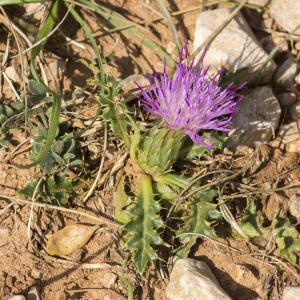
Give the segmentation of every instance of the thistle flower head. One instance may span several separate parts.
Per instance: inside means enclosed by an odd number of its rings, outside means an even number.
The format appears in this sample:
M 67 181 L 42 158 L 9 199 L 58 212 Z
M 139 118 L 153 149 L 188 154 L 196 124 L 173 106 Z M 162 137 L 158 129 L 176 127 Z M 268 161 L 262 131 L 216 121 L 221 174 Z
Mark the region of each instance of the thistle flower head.
M 150 85 L 144 88 L 138 85 L 141 92 L 141 103 L 144 109 L 149 112 L 160 117 L 164 120 L 166 126 L 173 130 L 182 131 L 192 139 L 195 144 L 211 148 L 211 143 L 204 137 L 200 135 L 201 131 L 210 130 L 225 132 L 229 131 L 233 114 L 236 110 L 237 104 L 241 97 L 234 94 L 242 87 L 239 86 L 232 89 L 233 83 L 229 83 L 225 88 L 221 88 L 220 84 L 222 79 L 223 71 L 220 71 L 213 75 L 208 74 L 209 67 L 203 66 L 204 53 L 201 58 L 198 66 L 194 68 L 194 60 L 189 64 L 183 61 L 188 57 L 187 46 L 184 46 L 180 52 L 180 58 L 173 76 L 168 75 L 165 67 L 163 73 L 156 73 L 154 70 L 152 75 L 148 75 Z

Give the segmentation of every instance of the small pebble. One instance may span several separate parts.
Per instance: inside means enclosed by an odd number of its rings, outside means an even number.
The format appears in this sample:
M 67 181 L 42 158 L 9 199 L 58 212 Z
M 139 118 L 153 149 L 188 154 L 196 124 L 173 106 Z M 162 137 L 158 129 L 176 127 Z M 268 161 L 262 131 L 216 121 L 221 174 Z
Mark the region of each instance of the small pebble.
M 288 287 L 284 288 L 282 299 L 283 300 L 299 300 L 300 298 L 300 287 L 298 286 L 296 287 Z
M 297 98 L 296 94 L 292 92 L 286 92 L 279 94 L 277 97 L 281 105 L 281 106 L 285 107 L 293 105 L 296 102 Z
M 297 121 L 299 121 L 300 119 L 300 102 L 296 102 L 290 109 L 291 116 L 292 120 Z

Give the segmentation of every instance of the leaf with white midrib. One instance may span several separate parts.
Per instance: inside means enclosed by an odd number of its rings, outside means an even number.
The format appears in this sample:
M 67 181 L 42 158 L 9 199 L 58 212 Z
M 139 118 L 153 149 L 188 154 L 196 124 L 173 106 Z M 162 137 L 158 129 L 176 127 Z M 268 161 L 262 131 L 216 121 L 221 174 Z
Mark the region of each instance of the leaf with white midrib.
M 153 246 L 162 244 L 162 240 L 157 231 L 161 227 L 163 226 L 163 222 L 159 215 L 160 209 L 160 205 L 154 198 L 152 187 L 152 181 L 150 176 L 142 175 L 140 182 L 140 191 L 134 207 L 130 211 L 132 219 L 129 223 L 124 226 L 127 232 L 127 241 L 126 245 L 133 255 L 133 260 L 139 273 L 142 274 L 145 270 L 149 262 L 158 258 Z

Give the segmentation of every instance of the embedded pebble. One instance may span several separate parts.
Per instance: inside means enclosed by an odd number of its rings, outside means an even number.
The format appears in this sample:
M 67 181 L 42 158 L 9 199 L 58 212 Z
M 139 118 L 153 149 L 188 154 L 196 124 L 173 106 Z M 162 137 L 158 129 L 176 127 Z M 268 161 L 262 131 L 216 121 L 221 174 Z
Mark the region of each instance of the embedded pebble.
M 26 300 L 26 298 L 22 295 L 14 295 L 12 296 L 8 296 L 3 298 L 3 300 Z
M 126 93 L 131 91 L 132 90 L 136 90 L 137 88 L 136 81 L 139 85 L 143 86 L 149 83 L 148 79 L 143 75 L 141 74 L 135 74 L 131 75 L 121 81 L 120 84 L 121 85 L 124 92 Z
M 281 106 L 285 107 L 293 105 L 296 102 L 297 98 L 296 94 L 292 92 L 286 92 L 279 94 L 277 97 L 281 105 Z
M 289 210 L 291 214 L 291 215 L 300 220 L 300 197 L 296 195 L 292 197 L 291 197 L 289 205 Z
M 47 4 L 44 2 L 45 3 L 40 2 L 42 3 L 29 3 L 25 5 L 21 5 L 24 7 L 25 11 L 25 12 L 22 17 L 26 20 L 29 21 L 40 21 L 43 17 L 47 8 Z
M 276 65 L 273 60 L 268 60 L 268 55 L 261 46 L 241 13 L 238 13 L 235 17 L 222 31 L 214 40 L 209 47 L 204 60 L 204 65 L 211 65 L 211 71 L 219 70 L 220 68 L 224 67 L 230 71 L 235 72 L 239 71 L 239 79 L 248 83 L 248 84 L 257 82 L 258 79 L 260 83 L 269 82 L 276 68 Z M 194 51 L 225 21 L 232 12 L 233 8 L 221 8 L 223 9 L 208 10 L 203 12 L 199 15 L 197 20 L 193 48 Z M 199 54 L 197 58 L 201 56 Z
M 117 275 L 111 272 L 108 272 L 103 275 L 101 279 L 101 284 L 102 282 L 103 287 L 108 289 L 112 287 L 113 287 L 116 282 L 117 278 Z
M 298 85 L 300 85 L 300 72 L 295 78 L 295 83 Z
M 249 4 L 261 6 L 266 6 L 268 4 L 269 0 L 249 0 L 247 4 Z M 238 0 L 238 2 L 242 2 L 242 0 Z
M 41 300 L 41 297 L 39 292 L 36 286 L 33 286 L 29 291 L 27 296 L 27 300 Z
M 285 287 L 283 291 L 283 293 L 282 300 L 299 300 L 300 298 L 300 287 L 298 286 L 294 286 L 296 287 Z
M 291 116 L 292 120 L 299 121 L 300 119 L 300 102 L 296 102 L 290 109 Z
M 275 78 L 274 79 L 276 84 L 286 87 L 293 86 L 295 83 L 295 79 L 300 69 L 300 64 L 295 58 L 291 56 L 292 57 L 287 58 L 283 63 L 278 69 L 275 74 Z
M 201 299 L 210 300 L 229 300 L 231 299 L 227 294 L 222 288 L 218 282 L 216 278 L 209 268 L 207 264 L 204 262 L 189 258 L 178 260 L 172 270 L 170 277 L 170 281 L 167 287 L 166 292 L 167 298 L 170 300 L 197 300 Z
M 280 137 L 282 143 L 286 146 L 286 150 L 289 152 L 299 152 L 300 150 L 300 134 L 299 127 L 300 129 L 298 122 L 294 121 L 290 123 L 282 126 L 281 126 L 278 132 L 278 137 Z
M 299 35 L 300 33 L 300 27 L 297 31 L 293 31 L 299 26 L 300 6 L 300 1 L 298 0 L 272 0 L 271 2 L 269 11 L 272 17 L 274 18 L 278 25 L 279 25 L 285 30 L 289 32 L 294 32 L 294 33 Z
M 257 142 L 264 143 L 262 142 L 267 142 L 274 136 L 277 126 L 278 126 L 281 113 L 281 109 L 278 100 L 274 95 L 271 88 L 267 86 L 262 87 L 258 87 L 251 90 L 246 94 L 243 100 L 239 103 L 237 111 L 233 118 L 233 129 L 230 133 L 230 136 L 226 144 L 230 148 L 235 148 L 239 145 L 244 145 L 250 147 L 254 147 Z

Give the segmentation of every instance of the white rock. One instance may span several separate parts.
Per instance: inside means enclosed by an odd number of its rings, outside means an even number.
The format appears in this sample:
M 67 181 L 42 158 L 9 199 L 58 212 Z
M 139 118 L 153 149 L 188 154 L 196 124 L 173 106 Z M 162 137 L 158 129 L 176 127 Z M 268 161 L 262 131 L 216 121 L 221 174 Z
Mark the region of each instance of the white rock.
M 41 300 L 41 297 L 39 292 L 36 286 L 33 286 L 29 291 L 27 296 L 27 300 Z
M 289 152 L 300 152 L 300 124 L 295 121 L 288 124 L 281 126 L 278 132 L 278 135 L 281 139 L 282 143 L 286 146 L 286 150 Z
M 291 56 L 286 60 L 284 62 L 278 69 L 274 76 L 275 83 L 281 86 L 293 86 L 295 83 L 295 79 L 300 69 L 300 64 L 295 58 Z
M 217 69 L 224 67 L 230 71 L 234 72 L 248 69 L 241 74 L 240 73 L 241 80 L 250 83 L 255 83 L 258 78 L 258 72 L 268 59 L 268 55 L 267 54 L 260 45 L 241 13 L 238 13 L 235 17 L 222 31 L 211 44 L 204 60 L 204 65 L 211 65 Z M 195 36 L 193 46 L 194 51 L 224 22 L 232 12 L 233 8 L 221 8 L 223 9 L 209 10 L 201 13 L 198 17 L 196 24 Z M 271 79 L 276 66 L 273 60 L 270 60 L 263 69 L 260 74 L 259 82 L 269 82 Z
M 102 282 L 103 287 L 109 289 L 113 287 L 116 282 L 117 278 L 117 275 L 111 272 L 108 272 L 104 274 L 101 279 L 101 284 Z
M 300 72 L 295 78 L 295 83 L 298 85 L 300 85 Z
M 3 298 L 3 300 L 26 300 L 26 298 L 22 295 L 14 295 L 12 296 L 8 296 Z
M 292 32 L 296 27 L 300 25 L 299 23 L 300 9 L 300 1 L 298 0 L 272 0 L 269 11 L 271 15 L 280 26 L 285 30 L 289 32 Z M 300 28 L 293 32 L 296 34 L 300 34 Z
M 218 282 L 216 278 L 211 271 L 205 262 L 198 261 L 194 259 L 187 258 L 185 259 L 181 259 L 177 261 L 171 273 L 170 277 L 170 281 L 167 287 L 166 292 L 167 298 L 170 300 L 201 300 L 199 299 L 208 300 L 229 300 L 231 299 L 221 287 Z
M 8 238 L 10 232 L 8 228 L 4 227 L 0 227 L 0 239 L 4 237 L 7 238 Z
M 266 6 L 268 4 L 269 0 L 249 0 L 247 4 L 251 4 L 261 6 Z M 242 2 L 242 0 L 238 0 L 238 2 Z
M 5 69 L 5 73 L 9 78 L 10 79 L 14 82 L 19 83 L 21 82 L 21 78 L 20 75 L 15 66 L 10 66 Z
M 300 219 L 300 197 L 295 195 L 296 196 L 291 197 L 289 205 L 289 210 L 292 216 L 293 216 L 298 219 Z
M 234 148 L 239 145 L 253 147 L 256 142 L 267 142 L 273 137 L 279 122 L 281 111 L 279 103 L 273 93 L 271 88 L 267 86 L 263 87 L 258 87 L 251 90 L 246 94 L 244 99 L 239 104 L 238 109 L 233 119 L 233 130 L 230 134 L 230 137 L 226 145 L 230 148 Z
M 300 102 L 296 102 L 290 109 L 291 116 L 292 120 L 299 121 L 300 121 Z
M 285 107 L 293 105 L 296 102 L 297 98 L 296 94 L 292 92 L 286 92 L 279 94 L 277 97 L 281 105 L 281 106 Z
M 299 300 L 300 298 L 300 287 L 296 286 L 298 287 L 288 287 L 284 288 L 282 299 L 283 300 Z
M 47 7 L 47 3 L 43 2 L 45 3 L 30 3 L 22 6 L 25 8 L 25 12 L 23 16 L 26 20 L 30 20 L 31 21 L 33 19 L 37 21 L 41 20 L 45 14 L 45 11 Z

